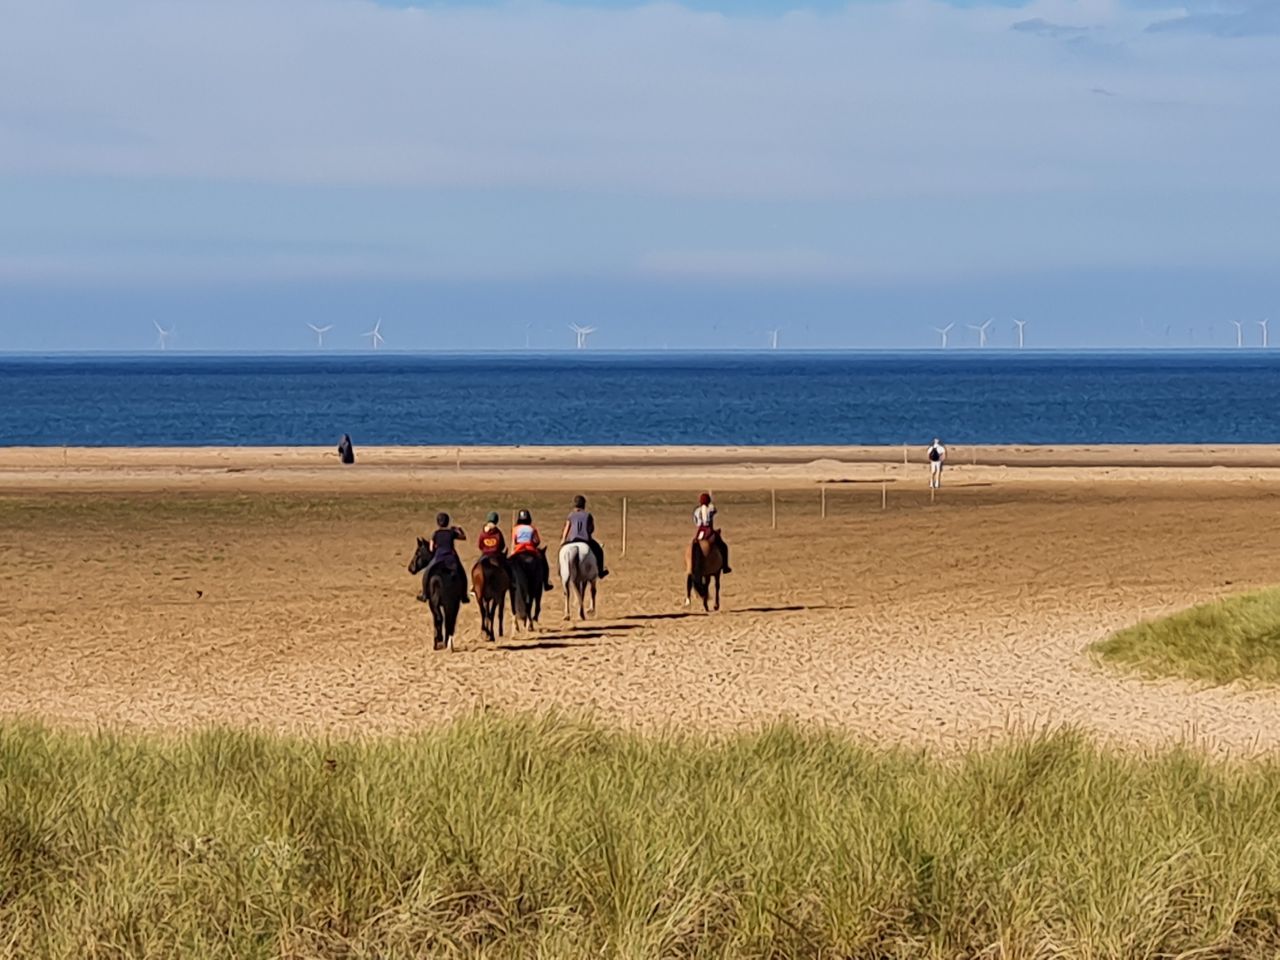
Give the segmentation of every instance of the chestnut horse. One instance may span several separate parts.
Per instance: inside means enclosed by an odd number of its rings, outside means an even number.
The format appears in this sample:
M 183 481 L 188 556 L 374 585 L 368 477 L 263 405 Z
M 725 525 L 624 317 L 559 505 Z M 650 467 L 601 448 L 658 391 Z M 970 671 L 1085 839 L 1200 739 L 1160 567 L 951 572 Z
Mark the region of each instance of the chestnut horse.
M 471 575 L 473 591 L 480 609 L 482 632 L 489 642 L 495 642 L 494 622 L 497 618 L 497 636 L 503 636 L 505 628 L 505 605 L 507 596 L 511 589 L 511 578 L 499 557 L 483 556 L 472 566 Z
M 685 606 L 690 605 L 692 592 L 696 591 L 703 603 L 704 611 L 708 611 L 708 604 L 711 580 L 714 580 L 715 588 L 714 610 L 720 610 L 721 576 L 723 565 L 723 556 L 716 537 L 708 537 L 704 539 L 695 539 L 690 546 L 690 572 L 687 576 Z

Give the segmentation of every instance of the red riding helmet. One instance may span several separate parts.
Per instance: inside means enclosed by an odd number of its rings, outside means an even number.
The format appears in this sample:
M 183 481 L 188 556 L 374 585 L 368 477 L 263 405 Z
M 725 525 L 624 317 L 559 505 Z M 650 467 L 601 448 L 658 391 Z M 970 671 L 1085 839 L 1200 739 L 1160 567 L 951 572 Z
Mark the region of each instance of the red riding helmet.
M 699 500 L 699 505 L 709 505 L 711 502 L 711 498 L 710 494 L 705 492 L 700 495 Z

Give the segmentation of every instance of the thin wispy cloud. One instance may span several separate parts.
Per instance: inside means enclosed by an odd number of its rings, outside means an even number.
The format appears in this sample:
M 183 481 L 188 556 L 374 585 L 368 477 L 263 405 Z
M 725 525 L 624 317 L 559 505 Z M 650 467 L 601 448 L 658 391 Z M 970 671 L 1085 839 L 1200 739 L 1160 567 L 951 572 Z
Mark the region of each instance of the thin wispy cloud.
M 657 277 L 920 277 L 1093 265 L 1195 261 L 1202 246 L 1212 258 L 1257 262 L 1266 209 L 1280 194 L 1280 176 L 1272 163 L 1280 56 L 1268 36 L 1269 8 L 1099 0 L 1037 0 L 1017 5 L 906 0 L 805 3 L 374 3 L 367 0 L 45 0 L 0 2 L 0 273 L 11 280 L 304 277 L 508 277 L 628 274 Z M 1194 220 L 1225 183 L 1234 196 L 1215 204 L 1241 213 L 1230 228 Z M 1257 50 L 1222 42 L 1241 28 L 1258 38 Z M 1157 109 L 1168 103 L 1195 103 L 1197 111 Z
M 1225 39 L 1236 39 L 1280 36 L 1280 5 L 1273 0 L 1245 4 L 1237 4 L 1235 9 L 1215 9 L 1203 12 L 1191 12 L 1181 16 L 1157 21 L 1147 28 L 1150 33 L 1171 33 L 1198 34 Z

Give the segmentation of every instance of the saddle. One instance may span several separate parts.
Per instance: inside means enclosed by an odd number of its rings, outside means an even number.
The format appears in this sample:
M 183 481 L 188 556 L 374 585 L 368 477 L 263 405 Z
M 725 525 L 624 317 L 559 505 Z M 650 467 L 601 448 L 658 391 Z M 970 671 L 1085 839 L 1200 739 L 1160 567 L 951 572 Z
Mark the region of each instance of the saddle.
M 699 526 L 694 538 L 695 542 L 714 539 L 718 536 L 718 531 L 708 526 Z

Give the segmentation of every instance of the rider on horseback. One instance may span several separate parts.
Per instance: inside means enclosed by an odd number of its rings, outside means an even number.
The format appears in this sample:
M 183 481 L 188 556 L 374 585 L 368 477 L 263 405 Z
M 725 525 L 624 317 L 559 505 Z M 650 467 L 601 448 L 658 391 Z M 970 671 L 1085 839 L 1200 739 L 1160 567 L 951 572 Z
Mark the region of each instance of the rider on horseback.
M 699 503 L 693 514 L 696 531 L 694 542 L 691 546 L 689 556 L 689 573 L 692 573 L 693 553 L 698 541 L 714 539 L 720 550 L 722 561 L 722 572 L 728 574 L 732 572 L 729 563 L 729 550 L 721 532 L 715 528 L 716 508 L 709 493 L 700 494 Z
M 567 518 L 562 535 L 562 545 L 570 543 L 579 542 L 587 544 L 595 557 L 599 570 L 599 579 L 607 578 L 610 572 L 605 568 L 603 548 L 594 538 L 595 525 L 593 515 L 586 510 L 586 497 L 579 495 L 574 498 L 574 508 Z
M 437 517 L 437 528 L 430 541 L 432 556 L 424 574 L 424 583 L 429 583 L 431 575 L 437 566 L 446 566 L 451 568 L 455 576 L 464 582 L 466 578 L 456 548 L 456 543 L 467 539 L 465 533 L 460 527 L 451 525 L 449 514 L 441 512 Z M 462 603 L 470 603 L 470 598 L 464 589 L 462 596 Z
M 486 522 L 477 540 L 477 545 L 481 552 L 482 559 L 493 559 L 509 576 L 510 572 L 507 560 L 507 547 L 505 537 L 499 525 L 499 514 L 495 511 L 491 511 L 486 518 Z
M 517 521 L 512 531 L 512 556 L 528 553 L 533 555 L 539 559 L 539 565 L 545 585 L 544 589 L 548 591 L 553 589 L 549 579 L 549 569 L 539 532 L 533 524 L 530 511 L 522 508 L 517 515 Z
M 487 516 L 485 524 L 477 540 L 477 544 L 483 557 L 493 557 L 505 561 L 506 555 L 506 543 L 504 535 L 499 526 L 499 514 L 495 511 L 491 511 Z

